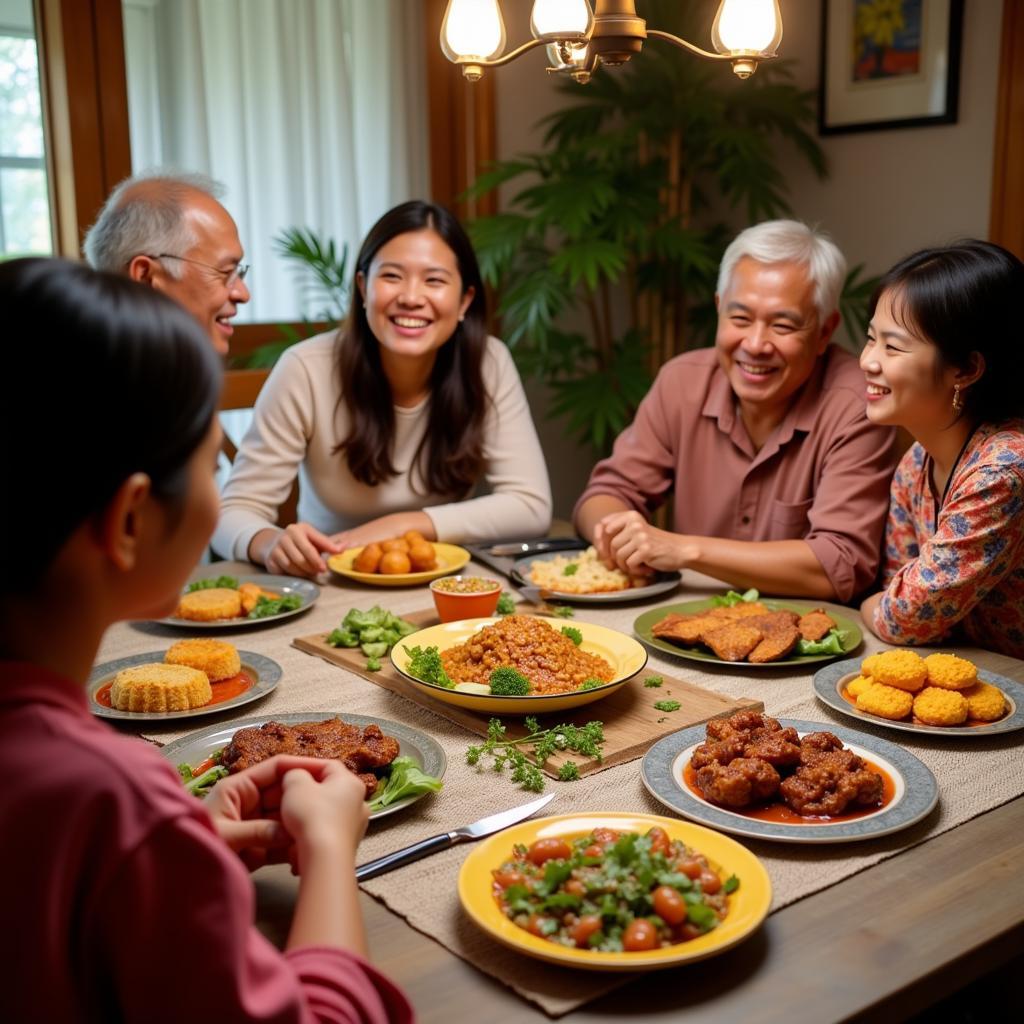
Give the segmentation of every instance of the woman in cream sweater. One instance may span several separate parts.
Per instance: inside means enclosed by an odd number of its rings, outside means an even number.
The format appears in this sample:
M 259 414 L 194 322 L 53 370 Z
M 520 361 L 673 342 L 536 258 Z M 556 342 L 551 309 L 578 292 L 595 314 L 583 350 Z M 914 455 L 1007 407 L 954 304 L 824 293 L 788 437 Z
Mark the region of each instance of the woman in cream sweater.
M 243 441 L 224 492 L 213 548 L 227 558 L 248 559 L 274 572 L 310 576 L 325 570 L 324 556 L 417 529 L 428 539 L 471 542 L 542 535 L 550 525 L 551 499 L 546 467 L 517 371 L 504 344 L 487 334 L 484 287 L 470 242 L 455 218 L 442 207 L 412 200 L 389 211 L 371 229 L 358 254 L 350 315 L 341 329 L 292 346 L 280 359 L 255 404 L 253 423 Z M 299 474 L 298 522 L 281 529 L 274 525 L 278 509 Z M 485 481 L 490 493 L 470 496 Z

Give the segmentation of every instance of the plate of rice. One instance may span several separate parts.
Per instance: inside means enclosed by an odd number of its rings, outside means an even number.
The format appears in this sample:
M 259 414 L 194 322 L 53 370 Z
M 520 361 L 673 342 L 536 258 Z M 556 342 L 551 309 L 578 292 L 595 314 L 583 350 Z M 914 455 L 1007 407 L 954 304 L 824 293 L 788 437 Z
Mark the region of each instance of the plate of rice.
M 677 588 L 681 578 L 679 572 L 657 573 L 652 576 L 630 576 L 617 569 L 609 569 L 599 559 L 595 550 L 592 546 L 583 551 L 561 552 L 523 558 L 516 562 L 512 569 L 513 580 L 524 585 L 538 586 L 560 600 L 582 603 L 597 603 L 644 600 Z

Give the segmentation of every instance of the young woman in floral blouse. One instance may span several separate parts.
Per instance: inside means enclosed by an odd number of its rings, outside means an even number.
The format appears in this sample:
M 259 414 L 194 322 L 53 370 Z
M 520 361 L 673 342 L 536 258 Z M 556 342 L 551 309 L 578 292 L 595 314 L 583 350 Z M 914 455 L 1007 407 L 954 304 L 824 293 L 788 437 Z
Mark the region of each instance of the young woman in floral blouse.
M 905 258 L 884 277 L 873 297 L 868 339 L 860 360 L 867 379 L 867 416 L 875 423 L 903 426 L 917 440 L 899 463 L 892 485 L 883 564 L 884 590 L 864 601 L 861 610 L 868 627 L 882 639 L 899 645 L 958 640 L 1024 658 L 1024 391 L 1018 370 L 1024 345 L 1019 309 L 1024 293 L 1024 264 L 1006 250 L 984 241 L 966 241 L 948 247 L 922 251 Z

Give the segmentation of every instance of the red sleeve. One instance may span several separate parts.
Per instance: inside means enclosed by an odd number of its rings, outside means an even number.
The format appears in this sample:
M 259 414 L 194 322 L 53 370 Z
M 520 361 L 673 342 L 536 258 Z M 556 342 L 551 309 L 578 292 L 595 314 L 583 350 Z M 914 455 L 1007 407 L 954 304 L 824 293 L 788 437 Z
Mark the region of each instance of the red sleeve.
M 315 1024 L 381 1024 L 413 1021 L 412 1010 L 401 992 L 359 957 L 331 947 L 308 947 L 282 955 L 253 926 L 254 899 L 252 883 L 242 865 L 203 821 L 182 815 L 163 822 L 125 856 L 100 900 L 103 970 L 113 990 L 111 994 L 120 1019 L 177 1022 L 194 1019 L 197 1011 L 208 1020 Z
M 872 424 L 858 407 L 853 419 L 838 430 L 825 458 L 809 516 L 809 531 L 805 538 L 833 585 L 839 603 L 847 603 L 870 588 L 877 578 L 890 483 L 896 462 L 896 438 L 894 432 Z
M 616 497 L 631 508 L 646 515 L 661 505 L 674 484 L 679 427 L 671 421 L 667 376 L 664 368 L 640 404 L 633 421 L 617 438 L 611 455 L 597 464 L 592 472 L 587 486 L 574 508 L 573 519 L 585 501 L 600 494 Z

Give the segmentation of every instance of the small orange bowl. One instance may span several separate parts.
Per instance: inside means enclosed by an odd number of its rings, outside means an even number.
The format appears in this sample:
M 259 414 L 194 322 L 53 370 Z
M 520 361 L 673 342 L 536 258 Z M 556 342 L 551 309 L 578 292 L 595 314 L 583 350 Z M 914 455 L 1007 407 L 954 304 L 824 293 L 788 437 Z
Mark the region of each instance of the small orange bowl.
M 439 617 L 442 622 L 449 622 L 475 618 L 485 618 L 493 616 L 502 590 L 501 582 L 481 577 L 456 575 L 441 578 L 433 581 L 430 587 Z

